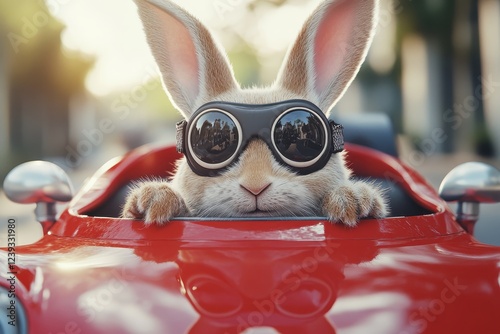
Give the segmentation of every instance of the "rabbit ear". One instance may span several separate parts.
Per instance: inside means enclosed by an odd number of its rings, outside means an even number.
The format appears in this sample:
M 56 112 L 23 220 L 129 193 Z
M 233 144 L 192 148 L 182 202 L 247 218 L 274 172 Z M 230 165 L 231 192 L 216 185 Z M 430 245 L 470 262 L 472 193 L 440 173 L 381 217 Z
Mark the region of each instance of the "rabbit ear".
M 238 87 L 231 68 L 225 54 L 219 50 L 208 30 L 196 19 L 177 5 L 167 0 L 135 0 L 153 54 L 160 69 L 163 81 L 171 100 L 186 118 L 195 111 L 197 107 L 207 100 L 227 91 Z
M 318 7 L 312 15 L 306 22 L 295 43 L 289 52 L 280 72 L 277 83 L 283 87 L 295 93 L 306 97 L 317 104 L 327 114 L 333 106 L 343 94 L 356 75 L 366 55 L 375 30 L 378 0 L 328 0 Z

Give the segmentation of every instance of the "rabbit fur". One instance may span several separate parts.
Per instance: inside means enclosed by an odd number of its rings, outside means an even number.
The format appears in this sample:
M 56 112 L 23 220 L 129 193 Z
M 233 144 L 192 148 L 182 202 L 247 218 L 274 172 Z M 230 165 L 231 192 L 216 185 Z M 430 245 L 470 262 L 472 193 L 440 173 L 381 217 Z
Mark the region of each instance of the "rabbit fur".
M 357 73 L 366 55 L 375 30 L 378 7 L 378 0 L 331 0 L 322 2 L 306 22 L 286 57 L 275 83 L 269 87 L 242 89 L 236 80 L 226 54 L 220 49 L 207 29 L 195 18 L 179 6 L 167 0 L 135 0 L 151 50 L 159 67 L 167 94 L 176 107 L 187 120 L 201 105 L 211 101 L 223 101 L 250 104 L 266 104 L 292 99 L 306 99 L 316 104 L 328 116 L 331 109 L 341 97 Z M 308 175 L 298 175 L 276 161 L 266 143 L 255 138 L 247 146 L 238 160 L 218 177 L 200 177 L 190 169 L 184 158 L 179 161 L 176 172 L 171 180 L 155 180 L 138 183 L 130 192 L 122 211 L 123 217 L 143 219 L 146 224 L 164 224 L 176 216 L 230 217 L 279 216 L 326 216 L 331 222 L 341 222 L 349 226 L 355 226 L 361 217 L 386 217 L 388 210 L 382 191 L 372 184 L 351 179 L 351 171 L 345 166 L 344 153 L 333 154 L 324 168 Z

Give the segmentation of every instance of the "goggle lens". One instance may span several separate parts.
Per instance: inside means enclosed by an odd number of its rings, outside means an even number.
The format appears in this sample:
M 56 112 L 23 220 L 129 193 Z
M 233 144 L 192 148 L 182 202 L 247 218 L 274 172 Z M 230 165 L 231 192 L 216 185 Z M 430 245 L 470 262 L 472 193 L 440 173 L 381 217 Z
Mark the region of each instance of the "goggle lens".
M 239 134 L 238 128 L 232 118 L 224 113 L 216 111 L 211 111 L 201 115 L 197 120 L 191 132 L 190 139 L 192 151 L 202 162 L 209 164 L 217 164 L 226 162 L 233 156 L 238 148 Z
M 298 173 L 304 175 L 314 172 L 324 167 L 329 160 L 331 154 L 340 152 L 344 150 L 343 126 L 327 119 L 318 107 L 308 101 L 300 100 L 289 100 L 277 103 L 256 105 L 225 102 L 211 102 L 204 105 L 195 112 L 190 120 L 177 123 L 177 151 L 186 154 L 188 164 L 195 173 L 201 176 L 216 176 L 237 159 L 250 141 L 255 138 L 264 141 L 269 147 L 278 162 Z
M 285 158 L 298 163 L 311 161 L 319 156 L 323 151 L 326 140 L 326 135 L 323 123 L 318 116 L 307 110 L 298 109 L 290 111 L 277 120 L 274 130 L 274 141 L 277 149 Z

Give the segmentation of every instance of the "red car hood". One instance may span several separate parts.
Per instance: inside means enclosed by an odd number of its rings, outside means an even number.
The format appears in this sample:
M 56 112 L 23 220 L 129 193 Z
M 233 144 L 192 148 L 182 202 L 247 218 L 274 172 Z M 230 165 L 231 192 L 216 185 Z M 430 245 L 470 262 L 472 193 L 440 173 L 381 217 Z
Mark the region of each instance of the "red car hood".
M 270 327 L 282 333 L 473 333 L 498 333 L 498 321 L 500 314 L 500 254 L 497 247 L 480 245 L 459 228 L 431 238 L 425 234 L 434 233 L 440 224 L 423 224 L 417 229 L 406 227 L 408 238 L 383 238 L 387 226 L 374 220 L 361 222 L 353 238 L 345 237 L 354 231 L 320 221 L 264 222 L 239 222 L 236 227 L 227 222 L 209 223 L 176 221 L 164 228 L 144 228 L 139 222 L 117 221 L 112 228 L 149 237 L 124 240 L 104 240 L 47 236 L 35 245 L 19 248 L 16 266 L 16 292 L 27 311 L 30 330 L 34 332 L 75 333 L 237 333 L 249 327 L 257 328 Z M 7 259 L 2 251 L 1 268 L 7 268 Z M 364 238 L 369 233 L 375 233 L 377 241 Z

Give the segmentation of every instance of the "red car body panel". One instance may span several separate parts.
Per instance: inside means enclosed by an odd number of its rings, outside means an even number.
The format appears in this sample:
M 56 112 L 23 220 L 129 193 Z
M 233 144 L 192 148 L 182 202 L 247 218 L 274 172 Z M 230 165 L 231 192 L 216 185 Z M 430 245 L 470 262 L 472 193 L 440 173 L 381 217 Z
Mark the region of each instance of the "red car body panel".
M 87 215 L 103 205 L 120 189 L 131 181 L 150 176 L 168 176 L 179 156 L 173 147 L 150 147 L 137 150 L 106 165 L 86 184 L 45 237 L 35 244 L 17 248 L 16 268 L 17 296 L 26 309 L 29 331 L 36 333 L 238 333 L 250 328 L 270 327 L 281 333 L 500 333 L 500 248 L 479 243 L 459 226 L 452 212 L 420 175 L 393 157 L 355 145 L 349 145 L 347 159 L 356 176 L 389 179 L 405 190 L 428 214 L 362 220 L 357 228 L 349 228 L 318 218 L 276 220 L 214 219 L 179 218 L 164 226 L 145 227 L 141 221 Z M 1 285 L 9 288 L 6 251 L 0 251 Z

